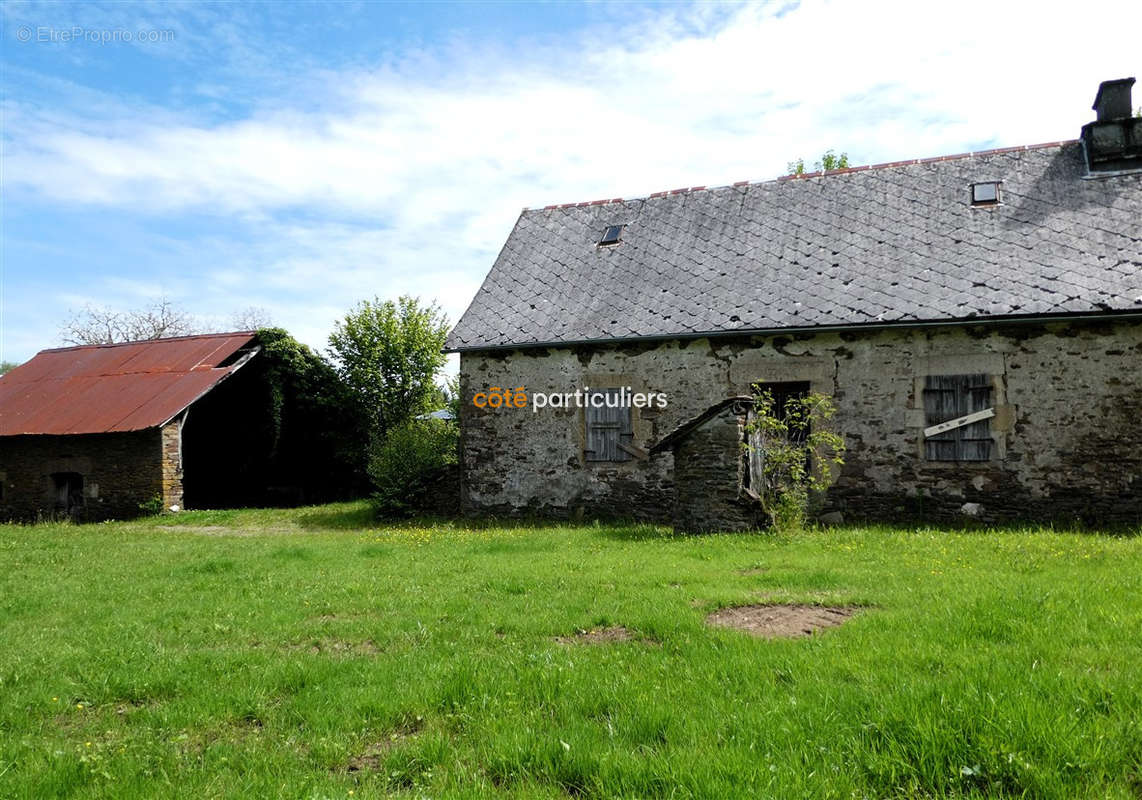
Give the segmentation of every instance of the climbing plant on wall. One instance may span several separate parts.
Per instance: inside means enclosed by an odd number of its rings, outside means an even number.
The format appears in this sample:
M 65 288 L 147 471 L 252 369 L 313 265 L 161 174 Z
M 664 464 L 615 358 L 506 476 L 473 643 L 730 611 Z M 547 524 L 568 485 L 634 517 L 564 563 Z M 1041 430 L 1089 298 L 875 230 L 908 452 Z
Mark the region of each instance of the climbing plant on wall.
M 263 351 L 255 361 L 262 373 L 266 396 L 265 426 L 270 446 L 270 460 L 273 471 L 290 477 L 291 482 L 298 476 L 307 476 L 309 483 L 325 487 L 319 494 L 350 494 L 364 486 L 364 458 L 367 422 L 358 415 L 347 387 L 327 360 L 280 328 L 261 329 L 257 335 Z
M 821 392 L 784 397 L 779 404 L 771 391 L 760 391 L 747 422 L 747 445 L 751 479 L 748 493 L 760 503 L 775 529 L 783 531 L 802 528 L 814 502 L 831 482 L 834 471 L 843 466 L 844 439 L 834 428 L 836 407 L 831 398 Z

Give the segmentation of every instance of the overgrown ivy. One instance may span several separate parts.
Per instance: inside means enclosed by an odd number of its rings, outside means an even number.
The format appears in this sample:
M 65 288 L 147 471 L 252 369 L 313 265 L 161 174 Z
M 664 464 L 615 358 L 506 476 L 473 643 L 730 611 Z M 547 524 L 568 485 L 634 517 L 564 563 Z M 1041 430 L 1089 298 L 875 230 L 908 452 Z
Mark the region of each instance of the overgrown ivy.
M 265 425 L 272 471 L 288 475 L 292 481 L 301 475 L 323 496 L 355 494 L 364 488 L 364 468 L 367 425 L 357 412 L 349 391 L 333 367 L 324 357 L 279 328 L 268 328 L 257 331 L 262 351 L 257 359 L 266 393 Z

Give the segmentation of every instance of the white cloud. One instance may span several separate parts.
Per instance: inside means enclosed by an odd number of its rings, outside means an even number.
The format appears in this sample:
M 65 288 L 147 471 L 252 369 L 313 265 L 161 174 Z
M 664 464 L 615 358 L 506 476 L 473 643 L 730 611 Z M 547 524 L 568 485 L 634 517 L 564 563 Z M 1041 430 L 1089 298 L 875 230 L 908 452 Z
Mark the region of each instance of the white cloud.
M 977 147 L 1022 144 L 1077 136 L 1099 80 L 1138 73 L 1134 32 L 1142 28 L 1142 5 L 1095 2 L 1083 7 L 1087 18 L 1118 20 L 1095 36 L 1078 31 L 1074 22 L 1028 2 L 933 4 L 887 1 L 667 9 L 626 30 L 597 29 L 557 47 L 491 50 L 454 45 L 360 72 L 313 73 L 305 85 L 322 93 L 322 103 L 282 95 L 273 111 L 258 110 L 238 121 L 208 122 L 154 108 L 113 118 L 10 104 L 5 163 L 6 189 L 56 203 L 117 209 L 149 220 L 154 229 L 188 214 L 242 222 L 242 231 L 199 243 L 214 278 L 180 288 L 196 304 L 265 305 L 287 326 L 318 346 L 335 318 L 360 298 L 409 292 L 439 299 L 453 320 L 458 319 L 523 205 L 642 195 L 656 190 L 773 177 L 798 155 L 811 162 L 827 148 L 846 150 L 855 164 L 936 155 Z M 123 298 L 123 287 L 107 279 L 88 291 Z

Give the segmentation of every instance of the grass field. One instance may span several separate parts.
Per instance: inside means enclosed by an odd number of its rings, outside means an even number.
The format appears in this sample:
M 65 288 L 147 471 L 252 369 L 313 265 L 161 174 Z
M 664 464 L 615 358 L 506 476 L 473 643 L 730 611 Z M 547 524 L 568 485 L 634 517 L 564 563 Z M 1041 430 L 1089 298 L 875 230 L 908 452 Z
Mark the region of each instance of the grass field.
M 1142 797 L 1142 538 L 1030 531 L 960 533 L 849 528 L 788 537 L 731 535 L 682 538 L 653 527 L 382 527 L 370 522 L 365 506 L 350 504 L 284 511 L 194 512 L 128 524 L 0 526 L 0 797 L 534 797 Z M 707 614 L 726 605 L 791 602 L 862 607 L 846 624 L 802 639 L 766 640 L 705 624 Z M 612 625 L 625 625 L 633 639 L 602 643 L 560 642 L 555 638 Z

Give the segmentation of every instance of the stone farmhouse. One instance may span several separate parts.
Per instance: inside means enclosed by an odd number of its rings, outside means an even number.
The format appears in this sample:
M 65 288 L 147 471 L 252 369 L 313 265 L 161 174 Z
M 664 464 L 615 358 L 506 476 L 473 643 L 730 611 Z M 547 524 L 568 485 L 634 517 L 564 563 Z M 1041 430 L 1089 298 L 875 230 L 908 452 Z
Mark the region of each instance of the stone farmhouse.
M 259 351 L 254 332 L 241 332 L 45 350 L 0 378 L 0 519 L 69 516 L 80 520 L 135 516 L 147 505 L 184 506 L 188 500 L 199 507 L 225 504 L 235 489 L 242 490 L 242 466 L 251 454 L 244 434 L 258 410 L 256 393 L 240 371 Z
M 679 189 L 634 200 L 603 200 L 525 210 L 447 345 L 460 355 L 463 506 L 471 514 L 619 517 L 676 522 L 687 530 L 749 526 L 742 508 L 744 408 L 760 386 L 784 393 L 823 392 L 834 398 L 848 449 L 845 465 L 827 493 L 826 508 L 850 519 L 950 518 L 968 511 L 983 519 L 1074 519 L 1138 522 L 1142 515 L 1142 121 L 1133 115 L 1130 79 L 1103 82 L 1095 100 L 1096 117 L 1075 140 L 844 169 L 720 187 Z M 666 394 L 667 407 L 473 406 L 474 393 L 522 387 L 526 393 L 577 391 L 606 397 L 620 391 Z

